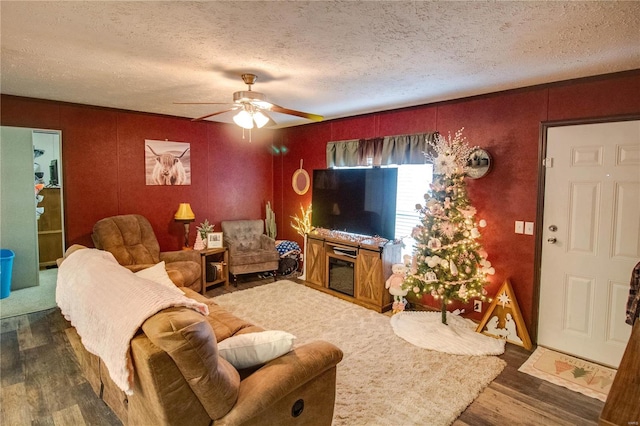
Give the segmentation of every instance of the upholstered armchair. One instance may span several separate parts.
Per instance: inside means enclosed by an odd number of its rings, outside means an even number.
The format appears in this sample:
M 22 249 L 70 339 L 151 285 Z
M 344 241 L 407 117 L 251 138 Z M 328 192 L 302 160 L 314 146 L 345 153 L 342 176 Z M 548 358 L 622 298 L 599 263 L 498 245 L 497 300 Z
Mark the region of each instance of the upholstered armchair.
M 164 260 L 167 272 L 172 281 L 179 287 L 188 287 L 197 292 L 201 290 L 201 274 L 200 255 L 198 251 L 187 250 L 160 252 L 159 244 L 149 221 L 141 215 L 130 214 L 110 217 L 98 221 L 93 228 L 92 238 L 96 248 L 111 252 L 119 263 L 134 272 L 145 269 Z
M 262 220 L 240 220 L 236 221 L 221 221 L 221 227 L 223 234 L 224 245 L 229 249 L 229 271 L 233 277 L 234 283 L 237 283 L 237 275 L 244 274 L 269 271 L 273 273 L 275 278 L 279 265 L 280 256 L 275 246 L 275 240 L 264 234 L 264 224 Z

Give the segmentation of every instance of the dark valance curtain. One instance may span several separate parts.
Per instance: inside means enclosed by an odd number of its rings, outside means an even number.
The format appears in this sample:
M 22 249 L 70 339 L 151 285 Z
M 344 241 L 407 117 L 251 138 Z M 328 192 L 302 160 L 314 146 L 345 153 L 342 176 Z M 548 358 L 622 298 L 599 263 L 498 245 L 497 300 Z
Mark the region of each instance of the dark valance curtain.
M 349 140 L 347 141 L 331 142 L 327 143 L 326 152 L 326 160 L 328 168 L 339 167 L 353 167 L 358 165 L 358 154 L 359 140 Z
M 359 140 L 358 153 L 358 166 L 380 166 L 382 157 L 383 147 L 383 138 L 375 138 L 371 139 L 363 139 Z
M 422 164 L 430 162 L 424 153 L 433 154 L 433 149 L 428 142 L 435 141 L 436 132 L 407 135 L 388 136 L 381 138 L 328 142 L 326 149 L 327 168 L 339 167 L 372 166 L 410 164 Z
M 430 141 L 434 141 L 436 133 L 422 133 L 418 134 L 391 136 L 384 137 L 384 148 L 382 158 L 382 164 L 388 165 L 391 164 L 423 164 L 431 161 L 425 155 L 424 153 L 433 154 L 433 149 L 429 143 Z

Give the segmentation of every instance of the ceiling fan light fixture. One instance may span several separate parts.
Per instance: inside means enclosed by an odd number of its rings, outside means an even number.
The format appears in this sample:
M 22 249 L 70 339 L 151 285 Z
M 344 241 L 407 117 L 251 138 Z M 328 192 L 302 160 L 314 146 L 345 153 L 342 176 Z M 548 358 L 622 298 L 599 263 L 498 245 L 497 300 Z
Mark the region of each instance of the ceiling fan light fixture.
M 234 92 L 233 95 L 233 107 L 228 109 L 207 114 L 193 119 L 192 121 L 199 121 L 231 111 L 240 110 L 232 119 L 239 126 L 250 131 L 254 126 L 261 128 L 269 123 L 275 124 L 275 122 L 266 112 L 273 112 L 281 114 L 291 115 L 314 121 L 322 121 L 323 117 L 320 115 L 308 113 L 287 108 L 274 104 L 266 100 L 266 96 L 262 93 L 253 91 L 251 86 L 255 83 L 257 76 L 254 74 L 246 73 L 241 76 L 243 80 L 248 87 L 247 90 Z M 221 104 L 216 102 L 177 102 L 181 104 Z
M 233 117 L 233 121 L 239 126 L 246 129 L 251 129 L 254 127 L 252 115 L 247 111 L 243 109 L 239 112 Z
M 265 95 L 259 92 L 251 91 L 239 91 L 233 93 L 233 99 L 234 103 L 260 102 L 267 102 Z
M 269 122 L 269 118 L 264 114 L 260 111 L 256 111 L 253 115 L 253 119 L 255 122 L 258 128 L 262 128 L 264 126 Z

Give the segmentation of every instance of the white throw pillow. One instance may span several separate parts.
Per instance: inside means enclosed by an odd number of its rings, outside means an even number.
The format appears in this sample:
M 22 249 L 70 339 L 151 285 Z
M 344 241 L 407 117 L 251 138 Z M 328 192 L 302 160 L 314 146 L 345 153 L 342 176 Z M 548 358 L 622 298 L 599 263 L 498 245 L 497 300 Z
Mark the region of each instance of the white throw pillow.
M 153 266 L 139 271 L 134 274 L 139 277 L 158 283 L 176 292 L 177 294 L 184 295 L 184 292 L 177 287 L 173 282 L 168 275 L 166 271 L 165 262 L 161 261 Z
M 287 332 L 275 330 L 269 330 L 267 331 L 241 334 L 230 337 L 218 343 L 218 349 L 219 355 L 238 369 L 246 368 L 262 364 L 285 354 L 289 352 L 293 346 L 295 336 Z

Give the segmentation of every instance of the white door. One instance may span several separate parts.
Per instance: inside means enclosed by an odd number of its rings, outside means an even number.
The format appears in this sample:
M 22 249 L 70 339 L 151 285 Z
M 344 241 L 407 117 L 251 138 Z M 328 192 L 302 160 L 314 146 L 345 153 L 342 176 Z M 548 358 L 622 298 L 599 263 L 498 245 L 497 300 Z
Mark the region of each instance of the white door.
M 632 328 L 625 323 L 625 309 L 632 269 L 640 259 L 640 121 L 624 121 L 548 128 L 547 135 L 543 231 L 538 332 L 538 344 L 614 367 L 618 367 Z
M 32 129 L 1 126 L 0 131 L 0 247 L 12 250 L 15 254 L 12 271 L 11 289 L 16 290 L 39 285 L 38 249 L 35 194 L 34 187 L 35 178 L 34 171 L 34 152 L 32 138 Z

